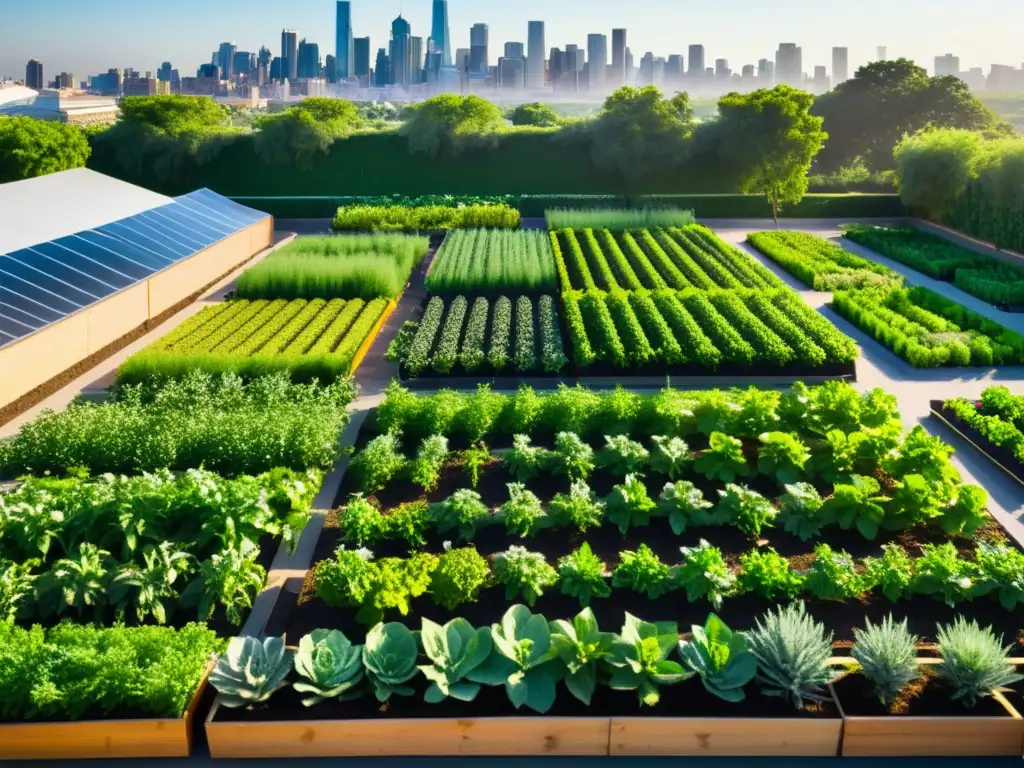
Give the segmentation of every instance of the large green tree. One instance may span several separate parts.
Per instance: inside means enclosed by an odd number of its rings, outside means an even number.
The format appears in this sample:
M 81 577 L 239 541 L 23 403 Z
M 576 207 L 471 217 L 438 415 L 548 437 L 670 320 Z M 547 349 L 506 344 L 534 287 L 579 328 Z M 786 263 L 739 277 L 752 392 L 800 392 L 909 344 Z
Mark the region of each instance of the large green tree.
M 494 103 L 475 95 L 463 96 L 444 94 L 429 99 L 406 110 L 406 121 L 399 131 L 408 138 L 410 151 L 414 153 L 425 153 L 433 158 L 443 154 L 456 155 L 470 147 L 491 143 L 506 125 L 500 109 Z
M 693 110 L 687 93 L 679 93 L 667 99 L 656 86 L 637 88 L 626 86 L 617 90 L 607 98 L 601 111 L 587 126 L 591 141 L 591 151 L 594 162 L 600 168 L 611 173 L 620 173 L 631 179 L 637 179 L 656 171 L 681 163 L 687 153 L 687 141 L 692 133 L 694 125 Z
M 925 70 L 907 59 L 874 62 L 859 69 L 852 78 L 816 100 L 812 113 L 823 118 L 829 141 L 818 159 L 817 172 L 830 174 L 860 158 L 871 171 L 895 169 L 893 150 L 904 135 L 915 133 L 927 126 L 1003 132 L 1011 130 L 971 93 L 965 82 L 953 76 L 929 78 Z
M 509 118 L 514 126 L 528 126 L 551 127 L 559 125 L 562 121 L 558 114 L 550 105 L 540 102 L 520 104 L 511 110 Z
M 762 89 L 747 94 L 731 93 L 719 100 L 718 136 L 721 143 L 719 151 L 728 166 L 736 172 L 738 185 L 742 192 L 764 194 L 772 205 L 773 220 L 777 221 L 780 210 L 785 205 L 798 203 L 806 193 L 808 186 L 808 173 L 812 162 L 827 137 L 822 128 L 822 118 L 809 114 L 813 99 L 810 94 L 781 84 L 773 89 Z
M 85 166 L 91 152 L 90 147 L 84 133 L 78 127 L 27 117 L 0 117 L 0 183 L 19 180 Z
M 339 99 L 309 98 L 283 112 L 257 119 L 254 124 L 258 132 L 255 138 L 255 144 L 258 154 L 269 162 L 276 163 L 292 162 L 307 168 L 317 153 L 327 152 L 335 140 L 349 137 L 362 121 L 358 108 L 351 102 Z

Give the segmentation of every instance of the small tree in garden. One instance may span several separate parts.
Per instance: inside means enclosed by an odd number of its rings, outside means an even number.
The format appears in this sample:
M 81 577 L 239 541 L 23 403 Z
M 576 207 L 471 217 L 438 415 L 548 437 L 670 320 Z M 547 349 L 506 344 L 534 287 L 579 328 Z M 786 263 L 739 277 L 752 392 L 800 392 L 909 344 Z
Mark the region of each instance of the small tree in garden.
M 773 89 L 761 89 L 748 94 L 730 93 L 719 101 L 720 125 L 723 135 L 722 152 L 732 157 L 739 174 L 739 187 L 743 193 L 763 193 L 771 203 L 773 220 L 777 223 L 779 213 L 783 206 L 798 203 L 806 193 L 808 186 L 808 173 L 812 160 L 821 149 L 828 135 L 822 130 L 823 119 L 810 114 L 813 95 L 781 84 Z

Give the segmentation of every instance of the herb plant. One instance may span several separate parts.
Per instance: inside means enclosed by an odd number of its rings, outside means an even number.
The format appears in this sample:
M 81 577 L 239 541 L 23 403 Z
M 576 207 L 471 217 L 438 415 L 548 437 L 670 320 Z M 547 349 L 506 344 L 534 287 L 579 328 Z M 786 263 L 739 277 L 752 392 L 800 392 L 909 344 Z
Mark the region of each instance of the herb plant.
M 504 461 L 508 469 L 519 483 L 524 483 L 538 476 L 541 472 L 547 461 L 548 452 L 542 447 L 532 445 L 530 437 L 524 434 L 516 434 L 513 438 L 513 447 L 504 454 Z
M 689 526 L 701 527 L 721 524 L 721 519 L 715 508 L 714 504 L 706 500 L 702 491 L 689 481 L 668 482 L 659 496 L 658 506 L 663 513 L 667 514 L 671 530 L 677 535 L 681 535 Z
M 550 458 L 552 465 L 557 473 L 566 475 L 572 480 L 586 480 L 594 469 L 594 453 L 592 448 L 580 439 L 578 435 L 572 432 L 559 432 L 556 437 L 554 451 Z
M 607 598 L 611 593 L 611 588 L 608 582 L 608 573 L 606 564 L 594 553 L 588 543 L 584 542 L 578 549 L 560 559 L 558 565 L 558 572 L 562 594 L 579 599 L 581 607 L 588 607 L 592 598 Z
M 572 527 L 584 532 L 591 528 L 600 526 L 604 518 L 605 503 L 598 500 L 585 481 L 578 480 L 571 483 L 569 494 L 559 493 L 548 504 L 548 516 L 554 525 L 566 527 Z
M 827 662 L 832 654 L 832 636 L 821 623 L 817 622 L 808 614 L 802 601 L 778 607 L 756 621 L 756 628 L 747 633 L 748 648 L 758 662 L 758 678 L 763 694 L 785 698 L 798 710 L 804 709 L 807 703 L 828 700 L 824 688 L 831 678 Z
M 353 474 L 355 484 L 362 492 L 371 493 L 382 489 L 406 466 L 406 459 L 400 452 L 400 440 L 398 434 L 388 433 L 374 438 L 354 457 L 348 470 Z
M 734 595 L 737 585 L 737 578 L 724 559 L 720 550 L 705 540 L 701 540 L 697 546 L 692 548 L 682 547 L 680 550 L 684 557 L 684 562 L 678 568 L 676 579 L 679 585 L 686 590 L 688 602 L 693 602 L 702 598 L 708 599 L 716 610 L 720 609 L 724 598 Z
M 720 490 L 720 499 L 717 512 L 721 519 L 730 522 L 748 536 L 759 537 L 764 526 L 771 524 L 778 512 L 767 498 L 744 486 L 728 484 L 724 491 Z
M 896 622 L 891 614 L 875 625 L 868 618 L 864 629 L 854 628 L 854 646 L 850 655 L 861 666 L 861 672 L 872 684 L 875 693 L 884 706 L 891 706 L 907 686 L 922 674 L 916 659 L 916 649 L 918 638 L 909 632 L 907 620 Z
M 1009 648 L 1005 648 L 990 627 L 983 630 L 974 620 L 969 622 L 961 616 L 950 625 L 938 628 L 937 636 L 939 653 L 943 660 L 938 673 L 954 689 L 953 700 L 960 701 L 969 708 L 974 708 L 982 698 L 990 696 L 993 691 L 1003 691 L 1007 686 L 1024 679 L 1008 661 Z
M 428 507 L 428 517 L 438 533 L 444 534 L 450 531 L 456 532 L 460 540 L 468 542 L 474 538 L 478 530 L 490 521 L 491 512 L 484 504 L 479 493 L 471 489 L 461 488 L 443 502 L 432 504 Z
M 364 498 L 362 494 L 354 494 L 349 503 L 339 510 L 340 523 L 343 534 L 344 540 L 358 547 L 370 546 L 377 543 L 385 537 L 385 523 L 380 511 Z
M 913 581 L 914 575 L 913 561 L 903 548 L 896 544 L 885 544 L 883 548 L 883 556 L 879 558 L 870 558 L 865 560 L 867 582 L 873 587 L 879 588 L 885 597 L 892 602 L 896 602 L 906 595 Z
M 488 586 L 491 578 L 491 570 L 487 560 L 472 547 L 457 549 L 449 549 L 439 556 L 437 565 L 432 575 L 430 590 L 433 601 L 448 610 L 454 610 L 463 604 L 475 601 L 480 590 Z
M 786 598 L 793 599 L 803 588 L 805 578 L 790 567 L 789 562 L 772 548 L 753 550 L 741 556 L 740 561 L 741 571 L 737 579 L 740 593 L 754 593 L 771 600 Z
M 481 468 L 491 461 L 491 454 L 485 443 L 482 442 L 468 449 L 462 451 L 461 456 L 465 470 L 469 476 L 472 488 L 477 488 L 479 484 L 480 472 Z
M 605 446 L 598 455 L 598 465 L 614 476 L 625 476 L 639 472 L 644 468 L 648 460 L 649 454 L 642 444 L 631 440 L 625 435 L 616 435 L 612 436 L 605 436 Z
M 628 475 L 623 484 L 614 486 L 613 490 L 605 500 L 605 515 L 608 521 L 616 525 L 624 535 L 631 527 L 649 526 L 651 515 L 657 508 L 656 502 L 650 498 L 641 477 L 636 475 Z
M 681 437 L 653 436 L 652 441 L 654 447 L 649 456 L 649 464 L 654 471 L 667 476 L 673 482 L 678 480 L 690 459 L 690 452 L 688 444 Z
M 715 480 L 725 483 L 733 483 L 739 477 L 746 477 L 750 472 L 744 455 L 741 441 L 720 432 L 713 432 L 710 436 L 710 443 L 709 448 L 701 452 L 694 464 L 694 471 L 711 480 Z
M 629 589 L 642 594 L 646 594 L 649 599 L 654 600 L 675 588 L 671 575 L 671 568 L 667 565 L 645 544 L 641 543 L 635 551 L 624 551 L 620 553 L 620 561 L 612 573 L 612 587 Z
M 505 585 L 506 589 L 505 597 L 508 602 L 520 597 L 531 608 L 547 587 L 554 585 L 558 579 L 555 569 L 548 564 L 542 553 L 530 552 L 520 546 L 511 546 L 508 550 L 495 554 L 493 560 L 493 575 L 496 583 Z
M 436 488 L 439 481 L 441 472 L 449 454 L 448 439 L 441 435 L 435 435 L 425 439 L 421 445 L 416 458 L 410 464 L 411 480 L 428 492 L 432 491 Z
M 545 519 L 545 515 L 540 501 L 537 496 L 520 483 L 512 483 L 507 485 L 510 499 L 501 507 L 500 514 L 504 521 L 506 531 L 511 535 L 517 535 L 522 539 L 534 533 Z
M 835 552 L 828 544 L 818 544 L 814 550 L 815 559 L 805 577 L 805 587 L 809 594 L 821 600 L 846 600 L 862 594 L 869 586 L 864 576 L 858 572 L 853 558 L 845 551 Z
M 785 487 L 786 493 L 781 497 L 778 521 L 786 532 L 796 536 L 805 542 L 816 537 L 827 522 L 822 510 L 824 503 L 815 487 L 808 483 L 796 483 Z

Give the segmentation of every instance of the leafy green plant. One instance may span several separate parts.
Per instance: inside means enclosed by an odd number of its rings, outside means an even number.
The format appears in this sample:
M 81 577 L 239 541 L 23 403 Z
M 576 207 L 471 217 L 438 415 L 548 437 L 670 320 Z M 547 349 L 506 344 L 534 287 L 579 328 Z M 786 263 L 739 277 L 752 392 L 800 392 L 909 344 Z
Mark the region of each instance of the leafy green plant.
M 90 543 L 81 543 L 78 547 L 78 558 L 62 558 L 55 562 L 49 571 L 42 575 L 37 582 L 37 603 L 43 616 L 62 613 L 70 607 L 80 616 L 90 607 L 97 613 L 105 600 L 109 571 L 110 553 Z
M 486 662 L 471 673 L 471 680 L 487 685 L 504 685 L 508 698 L 517 710 L 524 706 L 540 714 L 545 714 L 554 704 L 557 684 L 565 672 L 565 665 L 554 662 L 558 657 L 558 650 L 552 643 L 548 622 L 542 615 L 534 614 L 524 605 L 517 604 L 510 607 L 499 624 L 492 624 L 491 633 L 494 650 Z
M 438 559 L 437 565 L 432 575 L 430 590 L 433 601 L 448 610 L 454 610 L 460 605 L 475 601 L 480 590 L 488 586 L 491 578 L 491 571 L 487 559 L 482 557 L 473 546 L 459 549 L 447 549 Z
M 195 577 L 181 593 L 180 603 L 183 608 L 196 608 L 198 621 L 208 621 L 218 604 L 224 606 L 227 620 L 236 627 L 242 623 L 244 612 L 251 608 L 255 596 L 265 583 L 266 571 L 256 561 L 260 550 L 247 539 L 240 549 L 227 549 L 221 554 L 214 554 L 200 565 Z
M 14 621 L 27 603 L 32 594 L 35 578 L 31 573 L 34 563 L 30 562 L 18 564 L 6 560 L 0 559 L 0 623 Z
M 383 489 L 406 465 L 406 459 L 400 452 L 401 445 L 399 435 L 395 433 L 387 433 L 374 438 L 353 459 L 348 468 L 354 479 L 355 486 L 365 493 L 371 493 Z
M 479 483 L 480 471 L 482 467 L 489 463 L 492 458 L 490 452 L 485 443 L 482 442 L 468 449 L 462 451 L 461 456 L 465 470 L 469 475 L 472 488 L 477 488 Z
M 649 526 L 651 515 L 657 508 L 656 502 L 649 496 L 646 488 L 640 476 L 634 475 L 628 475 L 623 484 L 615 485 L 612 491 L 605 500 L 605 515 L 608 521 L 616 525 L 624 535 L 631 527 Z
M 677 625 L 671 622 L 645 622 L 626 612 L 624 625 L 618 639 L 613 644 L 608 662 L 613 668 L 608 685 L 615 690 L 637 690 L 641 706 L 655 706 L 660 700 L 659 686 L 677 684 L 693 676 L 694 672 L 689 672 L 680 664 L 667 658 L 679 641 Z
M 521 546 L 511 546 L 508 550 L 494 554 L 493 560 L 493 574 L 495 582 L 506 586 L 506 600 L 511 601 L 518 596 L 528 605 L 532 607 L 547 587 L 554 585 L 558 579 L 555 569 L 548 564 L 542 553 L 530 552 Z
M 360 494 L 354 494 L 349 503 L 339 510 L 340 525 L 345 541 L 360 547 L 373 545 L 385 538 L 385 521 L 379 510 Z
M 753 550 L 741 556 L 740 561 L 741 572 L 738 577 L 738 588 L 741 593 L 754 593 L 773 600 L 785 597 L 791 599 L 800 593 L 804 585 L 804 577 L 790 567 L 789 562 L 772 548 L 761 550 Z
M 679 549 L 685 559 L 678 568 L 676 579 L 678 584 L 686 590 L 688 602 L 694 602 L 702 597 L 708 599 L 716 610 L 720 609 L 724 599 L 734 594 L 737 587 L 737 578 L 724 559 L 720 550 L 702 538 L 696 547 Z
M 803 479 L 805 466 L 811 455 L 807 447 L 797 436 L 784 432 L 767 432 L 760 435 L 759 439 L 762 445 L 759 451 L 758 470 L 763 474 L 773 476 L 782 484 L 795 483 Z
M 914 568 L 913 561 L 904 549 L 897 544 L 885 544 L 883 548 L 883 556 L 879 558 L 869 558 L 865 560 L 867 582 L 880 589 L 885 597 L 892 602 L 896 602 L 906 595 L 913 581 L 914 575 Z
M 109 599 L 114 605 L 118 618 L 123 619 L 128 607 L 133 605 L 137 619 L 141 624 L 147 616 L 152 616 L 160 625 L 167 622 L 167 606 L 164 601 L 174 601 L 179 597 L 173 586 L 180 575 L 187 575 L 193 568 L 193 557 L 186 552 L 179 551 L 172 542 L 164 542 L 156 547 L 147 547 L 143 554 L 144 566 L 129 565 L 121 567 L 111 581 L 108 589 Z
M 995 593 L 1005 611 L 1013 611 L 1024 602 L 1024 555 L 1018 550 L 1003 543 L 993 543 L 979 542 L 976 552 L 975 561 L 978 571 L 978 578 L 973 591 L 973 596 L 981 596 Z
M 778 521 L 786 532 L 796 536 L 805 542 L 817 536 L 828 521 L 822 513 L 824 502 L 815 487 L 808 483 L 797 483 L 785 486 L 786 493 L 781 497 Z
M 410 464 L 411 481 L 418 485 L 428 492 L 432 491 L 436 488 L 439 481 L 441 472 L 449 454 L 448 439 L 441 435 L 435 435 L 425 439 L 421 445 L 416 458 Z
M 809 594 L 821 600 L 845 600 L 862 594 L 869 586 L 867 579 L 857 571 L 854 559 L 845 551 L 834 552 L 828 544 L 818 544 L 814 550 L 815 558 L 805 577 L 805 587 Z
M 388 539 L 403 541 L 411 547 L 422 547 L 426 542 L 425 536 L 429 523 L 429 508 L 426 501 L 415 501 L 402 504 L 393 510 L 382 520 Z
M 556 435 L 554 452 L 550 455 L 550 460 L 556 472 L 566 475 L 572 480 L 586 480 L 594 469 L 594 453 L 592 448 L 580 439 L 578 434 L 571 432 L 561 432 Z
M 577 480 L 571 483 L 569 494 L 559 493 L 548 504 L 548 516 L 554 525 L 568 527 L 573 527 L 583 532 L 593 527 L 599 527 L 604 519 L 605 505 L 603 501 L 598 500 L 585 481 Z
M 943 661 L 939 668 L 939 675 L 954 689 L 953 700 L 960 701 L 970 708 L 975 708 L 981 699 L 990 696 L 993 691 L 1004 691 L 1007 686 L 1024 679 L 1008 661 L 1009 648 L 1004 647 L 990 627 L 982 629 L 976 621 L 968 621 L 960 615 L 951 625 L 938 627 L 937 636 L 939 653 Z
M 635 551 L 624 551 L 620 553 L 620 561 L 612 573 L 612 586 L 616 588 L 626 588 L 645 595 L 653 601 L 676 587 L 671 577 L 671 568 L 663 562 L 646 544 L 641 543 Z
M 374 589 L 377 571 L 373 554 L 369 549 L 349 550 L 343 545 L 336 550 L 334 560 L 323 561 L 317 565 L 315 575 L 315 586 L 317 595 L 332 607 L 353 606 L 362 605 L 369 597 Z
M 852 475 L 847 482 L 836 485 L 832 496 L 825 501 L 822 512 L 828 519 L 833 520 L 845 530 L 855 528 L 866 538 L 872 540 L 876 538 L 881 527 L 886 520 L 886 511 L 880 502 L 886 501 L 885 497 L 876 495 L 881 491 L 878 481 L 871 477 Z
M 921 673 L 916 657 L 916 649 L 918 638 L 909 632 L 907 620 L 897 623 L 890 613 L 880 624 L 873 624 L 868 618 L 864 629 L 854 628 L 854 646 L 850 655 L 861 666 L 861 673 L 872 683 L 874 691 L 883 705 L 890 706 L 910 683 L 920 677 Z
M 566 670 L 564 678 L 568 692 L 589 707 L 598 682 L 598 671 L 600 663 L 610 657 L 612 648 L 617 638 L 614 633 L 601 632 L 591 608 L 584 608 L 572 621 L 556 620 L 550 623 L 551 642 Z
M 654 471 L 668 476 L 671 481 L 677 481 L 682 474 L 686 465 L 690 460 L 690 450 L 688 445 L 681 437 L 652 436 L 652 440 L 654 447 L 649 456 L 649 464 Z
M 302 680 L 292 683 L 296 692 L 313 695 L 302 700 L 304 706 L 309 707 L 331 698 L 347 701 L 359 698 L 363 693 L 358 687 L 364 677 L 362 657 L 363 645 L 353 645 L 340 630 L 317 629 L 301 638 L 294 659 L 294 667 Z
M 388 701 L 392 695 L 409 696 L 414 695 L 414 689 L 406 684 L 417 674 L 418 645 L 415 635 L 399 622 L 386 623 L 380 623 L 374 626 L 367 635 L 362 653 L 362 659 L 367 679 L 371 682 L 376 699 L 382 703 Z
M 922 546 L 922 556 L 915 560 L 915 575 L 909 591 L 914 593 L 929 595 L 941 600 L 951 607 L 964 600 L 969 599 L 974 589 L 977 572 L 973 564 L 960 558 L 956 547 L 950 542 L 942 544 L 926 544 Z
M 606 564 L 594 554 L 588 542 L 584 542 L 580 547 L 568 555 L 561 558 L 558 563 L 558 572 L 562 594 L 579 599 L 581 607 L 588 607 L 592 598 L 607 598 L 611 593 L 611 588 L 608 583 L 608 572 Z
M 669 524 L 674 534 L 681 535 L 690 526 L 701 527 L 721 524 L 722 520 L 714 504 L 706 500 L 702 491 L 689 481 L 668 482 L 659 496 L 659 509 L 668 515 Z
M 748 536 L 759 537 L 763 527 L 772 523 L 778 512 L 767 498 L 743 485 L 727 484 L 725 490 L 718 491 L 721 497 L 717 511 L 720 519 L 730 522 Z
M 292 653 L 286 649 L 284 637 L 269 637 L 261 641 L 253 637 L 246 636 L 231 639 L 225 652 L 220 657 L 210 674 L 209 683 L 219 692 L 223 705 L 229 708 L 247 707 L 268 700 L 274 693 L 287 685 L 287 677 L 292 667 Z
M 803 602 L 796 602 L 781 606 L 757 620 L 755 628 L 747 633 L 748 649 L 758 661 L 758 680 L 765 695 L 780 697 L 790 701 L 797 710 L 805 709 L 807 702 L 828 701 L 824 688 L 831 678 L 827 662 L 832 654 L 832 636 L 821 623 L 817 622 L 807 613 Z
M 941 527 L 946 534 L 972 537 L 979 528 L 991 519 L 986 509 L 988 498 L 987 492 L 981 487 L 974 485 L 962 485 L 957 488 L 956 497 L 942 510 Z
M 691 640 L 679 640 L 679 648 L 685 667 L 699 675 L 706 690 L 725 701 L 735 703 L 745 699 L 743 687 L 753 679 L 757 671 L 757 660 L 747 649 L 746 636 L 741 632 L 733 632 L 716 614 L 710 614 L 704 626 L 693 625 L 691 629 Z
M 510 535 L 517 535 L 522 539 L 534 533 L 545 520 L 545 515 L 539 498 L 520 483 L 511 483 L 507 485 L 510 499 L 499 509 L 504 522 L 506 530 Z
M 548 451 L 541 447 L 532 445 L 530 437 L 524 434 L 516 434 L 513 438 L 513 447 L 504 454 L 504 461 L 508 469 L 515 477 L 517 482 L 524 483 L 538 476 L 548 460 Z
M 492 650 L 491 632 L 489 628 L 474 629 L 464 618 L 456 618 L 441 626 L 424 617 L 420 637 L 423 649 L 431 663 L 418 668 L 431 683 L 424 695 L 425 703 L 438 704 L 448 698 L 469 702 L 474 701 L 480 690 L 480 684 L 470 679 L 471 674 L 487 660 Z
M 489 522 L 491 515 L 490 511 L 482 501 L 481 495 L 472 489 L 461 488 L 443 502 L 432 504 L 428 507 L 428 518 L 438 533 L 444 534 L 450 531 L 456 532 L 460 540 L 469 542 L 474 538 L 479 529 Z
M 710 443 L 709 448 L 701 452 L 694 464 L 694 470 L 710 480 L 716 480 L 726 483 L 732 483 L 739 477 L 746 477 L 750 472 L 744 455 L 741 441 L 720 432 L 712 432 L 710 436 Z
M 359 608 L 356 617 L 360 623 L 371 626 L 380 622 L 387 610 L 398 610 L 403 616 L 408 614 L 411 600 L 424 594 L 430 586 L 439 558 L 431 553 L 417 553 L 408 558 L 385 558 L 375 562 L 372 553 L 367 550 L 350 551 L 342 547 L 335 554 L 335 560 L 322 562 L 316 569 L 316 593 L 329 605 L 336 607 L 349 606 Z
M 605 469 L 614 476 L 624 476 L 636 473 L 643 469 L 647 463 L 649 456 L 647 449 L 641 444 L 631 440 L 625 435 L 605 435 L 605 446 L 597 456 L 597 465 Z

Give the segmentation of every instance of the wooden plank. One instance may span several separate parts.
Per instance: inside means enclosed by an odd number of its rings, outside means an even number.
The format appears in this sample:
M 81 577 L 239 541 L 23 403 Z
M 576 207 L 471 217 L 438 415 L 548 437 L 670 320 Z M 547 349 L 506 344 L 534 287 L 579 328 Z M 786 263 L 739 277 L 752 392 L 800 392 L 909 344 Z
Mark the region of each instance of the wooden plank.
M 1020 756 L 1024 747 L 1024 721 L 1010 717 L 860 717 L 846 717 L 842 745 L 842 756 L 919 756 L 923 757 L 958 756 Z
M 188 757 L 190 747 L 190 735 L 186 719 L 170 719 L 88 721 L 72 723 L 45 723 L 11 724 L 0 726 L 0 759 L 64 759 Z
M 735 718 L 612 718 L 609 754 L 613 756 L 684 756 L 707 755 L 736 756 L 837 756 L 843 721 L 837 717 L 830 719 Z
M 605 756 L 608 750 L 609 719 L 605 718 L 564 718 L 532 717 L 457 719 L 321 721 L 238 723 L 216 722 L 211 716 L 206 726 L 211 756 L 217 758 L 299 757 L 513 755 Z

